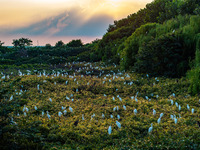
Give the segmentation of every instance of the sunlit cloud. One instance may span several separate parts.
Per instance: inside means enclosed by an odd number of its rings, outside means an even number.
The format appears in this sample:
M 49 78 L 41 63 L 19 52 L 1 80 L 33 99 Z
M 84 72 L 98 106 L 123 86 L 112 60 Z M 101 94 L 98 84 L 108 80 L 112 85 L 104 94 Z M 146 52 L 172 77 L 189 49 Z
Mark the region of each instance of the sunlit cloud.
M 66 36 L 70 37 L 75 36 L 82 36 L 99 37 L 106 33 L 106 29 L 108 28 L 109 24 L 112 24 L 114 20 L 117 20 L 125 17 L 132 13 L 137 12 L 140 8 L 144 8 L 147 3 L 153 0 L 101 0 L 40 0 L 1 0 L 0 9 L 0 40 L 2 40 L 6 37 L 13 35 L 42 36 L 40 37 Z

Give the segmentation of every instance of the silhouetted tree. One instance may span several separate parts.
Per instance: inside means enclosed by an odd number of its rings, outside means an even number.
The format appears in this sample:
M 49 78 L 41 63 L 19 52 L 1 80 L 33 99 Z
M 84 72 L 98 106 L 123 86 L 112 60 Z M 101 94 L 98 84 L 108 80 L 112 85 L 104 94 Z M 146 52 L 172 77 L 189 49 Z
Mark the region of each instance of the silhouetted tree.
M 0 45 L 1 47 L 4 43 L 5 42 L 1 42 L 0 40 Z
M 79 47 L 83 46 L 83 44 L 81 40 L 79 39 L 75 40 L 73 40 L 68 43 L 67 46 L 70 47 Z
M 49 44 L 49 43 L 45 45 L 45 48 L 50 49 L 52 47 L 51 44 Z
M 25 46 L 29 46 L 32 45 L 32 40 L 31 40 L 27 38 L 22 38 L 18 39 L 14 39 L 12 43 L 14 46 L 15 47 L 25 48 Z
M 64 46 L 64 42 L 62 40 L 58 41 L 55 45 L 55 47 L 60 47 Z

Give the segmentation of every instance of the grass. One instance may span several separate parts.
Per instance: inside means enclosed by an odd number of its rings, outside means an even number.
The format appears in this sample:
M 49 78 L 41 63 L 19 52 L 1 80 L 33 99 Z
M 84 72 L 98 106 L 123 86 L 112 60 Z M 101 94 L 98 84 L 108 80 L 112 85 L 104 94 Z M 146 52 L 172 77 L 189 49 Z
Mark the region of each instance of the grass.
M 199 120 L 200 107 L 199 96 L 195 96 L 191 97 L 188 93 L 189 82 L 185 78 L 175 79 L 149 77 L 145 74 L 138 74 L 131 72 L 119 72 L 119 67 L 109 66 L 99 63 L 76 63 L 72 64 L 67 64 L 66 69 L 51 71 L 53 70 L 46 70 L 43 76 L 43 70 L 39 72 L 33 71 L 27 76 L 26 71 L 22 72 L 23 76 L 18 76 L 18 71 L 10 72 L 2 72 L 1 78 L 6 74 L 6 77 L 1 79 L 0 99 L 1 103 L 0 111 L 1 115 L 0 146 L 1 149 L 200 149 L 200 129 L 197 123 Z M 159 125 L 157 121 L 162 112 L 164 114 Z M 151 133 L 147 131 L 153 122 L 153 129 Z M 25 107 L 29 108 L 25 117 L 23 109 Z M 112 133 L 108 135 L 108 127 L 112 126 Z M 122 124 L 120 129 L 116 124 L 116 120 Z M 178 119 L 177 125 L 170 115 Z M 176 101 L 181 107 L 180 111 L 175 104 Z M 73 107 L 73 112 L 69 111 L 69 107 Z M 153 115 L 153 109 L 156 109 L 156 115 Z M 58 112 L 62 112 L 62 116 L 58 117 Z M 134 114 L 134 109 L 137 109 L 137 115 Z M 119 110 L 112 110 L 118 106 Z M 49 119 L 46 112 L 52 117 Z M 190 107 L 189 111 L 187 108 L 187 103 Z M 193 107 L 194 113 L 190 112 Z M 37 106 L 37 110 L 35 110 L 34 106 Z M 126 110 L 122 107 L 126 105 Z M 119 114 L 120 119 L 116 118 Z M 170 103 L 173 99 L 173 105 Z M 84 120 L 81 119 L 84 114 Z M 104 119 L 101 114 L 105 115 Z M 63 113 L 66 109 L 66 114 Z M 51 98 L 52 102 L 48 99 Z

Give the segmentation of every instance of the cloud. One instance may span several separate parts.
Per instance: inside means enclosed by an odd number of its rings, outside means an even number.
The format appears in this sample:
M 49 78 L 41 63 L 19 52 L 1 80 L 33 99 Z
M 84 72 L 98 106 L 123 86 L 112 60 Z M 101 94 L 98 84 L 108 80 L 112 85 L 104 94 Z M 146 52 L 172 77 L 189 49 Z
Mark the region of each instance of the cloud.
M 72 9 L 71 11 L 67 12 L 67 11 L 53 17 L 50 17 L 41 21 L 30 25 L 26 27 L 6 31 L 7 35 L 9 33 L 10 35 L 15 34 L 22 34 L 34 36 L 40 36 L 38 35 L 49 36 L 101 36 L 105 33 L 108 26 L 110 24 L 113 22 L 113 18 L 107 15 L 94 15 L 89 18 L 86 21 L 84 15 L 86 15 L 82 10 L 78 9 Z

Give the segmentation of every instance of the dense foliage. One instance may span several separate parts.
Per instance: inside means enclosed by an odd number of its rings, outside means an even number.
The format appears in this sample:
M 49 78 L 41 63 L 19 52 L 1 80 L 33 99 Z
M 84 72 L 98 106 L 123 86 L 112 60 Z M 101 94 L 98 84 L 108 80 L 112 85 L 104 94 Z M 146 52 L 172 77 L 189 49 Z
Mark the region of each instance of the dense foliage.
M 104 35 L 102 39 L 98 44 L 95 52 L 98 59 L 116 64 L 120 64 L 122 70 L 129 70 L 131 69 L 137 72 L 141 72 L 159 75 L 159 76 L 174 77 L 179 77 L 185 75 L 185 74 L 189 68 L 189 62 L 194 59 L 196 48 L 196 41 L 195 37 L 199 32 L 200 34 L 199 25 L 200 0 L 155 0 L 154 1 L 146 5 L 146 8 L 140 10 L 136 13 L 130 15 L 126 18 L 116 21 L 115 20 L 113 25 L 109 25 L 108 32 Z M 148 68 L 149 63 L 152 65 Z M 175 67 L 171 69 L 173 65 Z
M 67 63 L 64 69 L 34 71 L 26 70 L 22 72 L 18 70 L 3 72 L 1 73 L 0 108 L 0 149 L 200 149 L 200 132 L 198 124 L 199 119 L 198 114 L 200 113 L 199 106 L 199 96 L 193 97 L 188 95 L 187 89 L 190 83 L 184 78 L 180 79 L 154 78 L 144 74 L 142 75 L 133 73 L 119 72 L 118 66 L 107 66 L 97 63 L 93 64 L 89 63 Z M 111 134 L 108 130 L 111 125 Z M 150 129 L 153 122 L 152 131 Z

